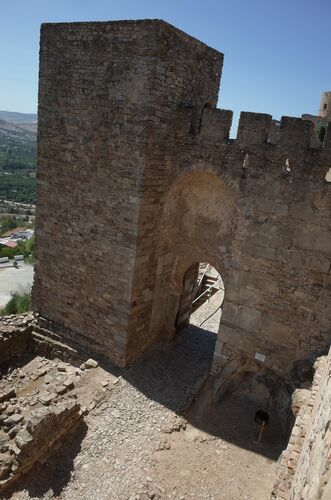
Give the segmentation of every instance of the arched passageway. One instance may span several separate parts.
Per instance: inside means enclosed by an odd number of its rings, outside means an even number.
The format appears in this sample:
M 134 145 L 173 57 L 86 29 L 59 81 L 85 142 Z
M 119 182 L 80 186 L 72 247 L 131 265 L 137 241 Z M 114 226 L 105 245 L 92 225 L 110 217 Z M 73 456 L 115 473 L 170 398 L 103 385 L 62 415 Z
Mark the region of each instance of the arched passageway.
M 199 263 L 207 263 L 219 272 L 226 283 L 227 270 L 230 266 L 231 254 L 231 247 L 237 223 L 237 192 L 226 180 L 221 178 L 213 167 L 199 165 L 196 169 L 192 169 L 178 176 L 163 199 L 162 218 L 160 224 L 161 231 L 157 275 L 155 286 L 151 326 L 151 336 L 156 337 L 162 333 L 173 337 L 181 323 L 187 325 L 190 315 L 192 302 L 196 296 L 197 290 L 192 290 L 196 287 L 199 271 Z
M 207 165 L 200 165 L 178 176 L 163 199 L 163 213 L 161 221 L 161 233 L 155 297 L 153 305 L 153 325 L 156 337 L 161 331 L 170 337 L 176 336 L 178 332 L 188 325 L 196 332 L 196 328 L 208 330 L 214 354 L 210 370 L 217 378 L 216 390 L 218 394 L 236 391 L 247 377 L 252 375 L 246 385 L 247 392 L 253 392 L 262 406 L 268 401 L 273 401 L 278 398 L 279 386 L 275 385 L 272 373 L 262 364 L 256 363 L 255 356 L 259 353 L 257 337 L 259 333 L 255 311 L 251 307 L 256 299 L 244 279 L 249 280 L 251 273 L 244 268 L 243 238 L 248 224 L 241 211 L 241 194 L 226 176 L 222 176 L 221 170 Z M 225 294 L 216 292 L 199 310 L 192 312 L 192 305 L 199 296 L 197 285 L 199 281 L 199 263 L 207 263 L 215 270 L 216 278 L 220 274 Z M 255 375 L 264 373 L 258 384 L 259 390 L 255 390 Z
M 186 271 L 183 280 L 183 290 L 176 319 L 176 332 L 190 324 L 204 330 L 218 334 L 222 310 L 221 309 L 225 292 L 224 283 L 220 274 L 211 264 L 205 262 L 192 264 Z

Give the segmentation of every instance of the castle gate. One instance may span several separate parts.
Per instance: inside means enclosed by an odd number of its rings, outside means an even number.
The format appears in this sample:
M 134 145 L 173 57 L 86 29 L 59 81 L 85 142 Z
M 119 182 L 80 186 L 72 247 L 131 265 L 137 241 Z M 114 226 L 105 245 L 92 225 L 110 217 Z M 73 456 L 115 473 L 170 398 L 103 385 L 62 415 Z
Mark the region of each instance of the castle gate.
M 63 23 L 42 25 L 40 56 L 37 224 L 37 259 L 33 294 L 34 308 L 40 315 L 40 327 L 59 334 L 63 341 L 84 351 L 105 357 L 123 367 L 156 341 L 173 331 L 185 271 L 193 262 L 208 261 L 221 272 L 227 290 L 213 364 L 213 373 L 235 371 L 239 365 L 262 364 L 286 379 L 294 362 L 326 346 L 330 340 L 329 288 L 330 284 L 330 184 L 324 181 L 331 159 L 331 129 L 327 131 L 323 145 L 312 147 L 315 133 L 312 122 L 283 116 L 278 139 L 269 137 L 272 116 L 265 114 L 242 112 L 236 140 L 228 139 L 233 113 L 216 108 L 223 55 L 162 21 L 119 21 L 102 23 Z

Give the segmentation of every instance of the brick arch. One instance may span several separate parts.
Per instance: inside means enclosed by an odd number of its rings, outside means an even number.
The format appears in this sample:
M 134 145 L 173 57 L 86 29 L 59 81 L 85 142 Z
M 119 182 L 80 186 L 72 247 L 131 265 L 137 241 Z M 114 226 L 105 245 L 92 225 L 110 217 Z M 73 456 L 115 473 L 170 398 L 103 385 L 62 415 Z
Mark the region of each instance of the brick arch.
M 205 109 L 210 109 L 215 108 L 215 103 L 212 99 L 208 99 L 210 100 L 207 100 L 201 104 L 196 106 L 192 114 L 192 120 L 190 129 L 191 133 L 198 134 L 202 131 L 201 130 L 203 115 Z

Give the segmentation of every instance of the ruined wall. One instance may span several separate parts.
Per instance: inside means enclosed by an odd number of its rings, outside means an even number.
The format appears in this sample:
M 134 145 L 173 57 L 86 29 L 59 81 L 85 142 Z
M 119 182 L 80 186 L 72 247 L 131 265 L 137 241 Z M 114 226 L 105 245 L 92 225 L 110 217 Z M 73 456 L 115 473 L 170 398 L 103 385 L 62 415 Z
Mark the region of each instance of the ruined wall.
M 186 270 L 198 261 L 209 262 L 221 273 L 225 283 L 226 293 L 213 367 L 222 384 L 241 366 L 255 365 L 255 352 L 265 355 L 264 365 L 286 380 L 294 361 L 326 347 L 330 341 L 329 287 L 330 283 L 330 184 L 324 182 L 331 158 L 331 128 L 327 133 L 322 147 L 313 147 L 314 126 L 311 122 L 283 116 L 277 136 L 269 141 L 273 118 L 267 114 L 242 113 L 236 140 L 229 140 L 232 112 L 215 108 L 223 55 L 161 21 L 127 22 L 45 25 L 42 30 L 39 108 L 39 153 L 37 238 L 38 242 L 34 299 L 35 309 L 47 320 L 42 324 L 78 346 L 101 354 L 123 365 L 162 336 L 174 334 Z
M 310 394 L 299 410 L 291 435 L 287 449 L 283 453 L 279 468 L 277 480 L 272 495 L 273 499 L 295 500 L 300 499 L 328 499 L 331 495 L 331 466 L 330 462 L 331 442 L 331 350 L 328 355 L 319 359 L 316 365 L 316 371 Z
M 31 335 L 34 317 L 30 314 L 26 313 L 20 316 L 13 315 L 2 317 L 0 319 L 0 365 L 29 354 L 32 350 L 32 344 Z

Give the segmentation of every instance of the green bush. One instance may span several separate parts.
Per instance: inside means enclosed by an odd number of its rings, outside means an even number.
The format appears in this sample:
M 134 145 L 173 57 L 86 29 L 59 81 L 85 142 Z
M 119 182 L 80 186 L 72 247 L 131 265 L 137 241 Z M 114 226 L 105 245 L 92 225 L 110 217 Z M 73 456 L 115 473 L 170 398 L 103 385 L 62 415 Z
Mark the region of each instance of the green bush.
M 320 124 L 317 128 L 317 134 L 319 139 L 321 143 L 323 143 L 327 127 L 328 126 L 324 125 Z
M 31 264 L 34 264 L 35 260 L 35 235 L 33 235 L 30 239 L 25 241 L 24 243 L 24 247 L 23 254 L 25 258 L 25 261 Z
M 5 306 L 4 308 L 0 309 L 0 316 L 4 316 L 12 314 L 21 314 L 31 310 L 31 293 L 30 289 L 22 289 L 12 293 L 12 297 Z
M 28 174 L 22 174 L 16 173 L 8 174 L 0 172 L 0 199 L 22 203 L 29 204 L 34 204 L 36 200 L 36 178 L 31 176 Z
M 17 227 L 16 219 L 15 217 L 10 215 L 5 215 L 7 216 L 1 216 L 0 219 L 0 234 L 5 233 Z
M 0 247 L 0 258 L 4 257 L 8 257 L 9 259 L 13 259 L 15 255 L 18 255 L 19 253 L 18 247 L 13 248 L 2 246 L 4 247 Z
M 28 217 L 18 217 L 14 215 L 6 215 L 4 216 L 0 216 L 0 235 L 9 231 L 13 230 L 18 227 L 28 227 L 32 225 L 28 223 Z

